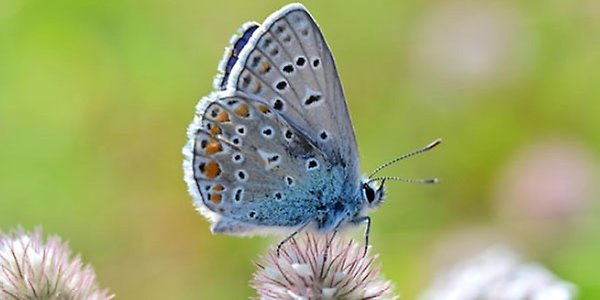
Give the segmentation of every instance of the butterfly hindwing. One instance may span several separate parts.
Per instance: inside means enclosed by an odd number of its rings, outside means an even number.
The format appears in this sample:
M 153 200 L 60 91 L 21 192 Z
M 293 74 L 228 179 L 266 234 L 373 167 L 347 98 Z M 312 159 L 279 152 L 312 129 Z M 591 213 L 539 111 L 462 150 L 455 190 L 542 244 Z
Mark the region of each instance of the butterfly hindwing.
M 197 125 L 193 137 L 193 157 L 192 161 L 193 181 L 202 201 L 201 205 L 211 212 L 224 218 L 230 226 L 236 225 L 235 230 L 240 231 L 240 223 L 258 226 L 292 227 L 303 223 L 313 218 L 317 213 L 321 195 L 325 193 L 335 193 L 341 186 L 331 186 L 330 179 L 341 174 L 332 172 L 331 167 L 324 154 L 305 137 L 303 133 L 297 130 L 265 103 L 238 93 L 231 96 L 223 96 L 223 92 L 212 95 L 217 99 L 205 99 L 208 104 L 197 120 Z M 222 224 L 217 223 L 215 227 L 217 231 Z

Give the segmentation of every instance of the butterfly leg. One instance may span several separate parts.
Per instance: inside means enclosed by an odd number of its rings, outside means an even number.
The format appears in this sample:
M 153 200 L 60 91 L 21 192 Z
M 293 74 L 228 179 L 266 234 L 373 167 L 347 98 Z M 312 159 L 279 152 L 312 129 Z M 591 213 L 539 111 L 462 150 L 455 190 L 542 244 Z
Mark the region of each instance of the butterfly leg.
M 293 238 L 310 224 L 313 220 L 314 219 L 310 219 L 310 220 L 301 225 L 301 226 L 288 236 L 279 243 L 277 247 L 276 252 L 277 257 L 281 256 L 280 255 L 280 251 L 282 246 Z
M 366 224 L 365 235 L 364 233 L 365 239 L 365 245 L 364 250 L 363 257 L 366 256 L 369 244 L 369 239 L 371 224 L 371 218 L 368 216 L 361 216 L 349 221 L 355 224 L 359 224 L 365 222 Z
M 323 260 L 320 273 L 320 278 L 323 278 L 323 274 L 325 267 L 325 265 L 328 259 L 329 250 L 334 239 L 337 233 L 337 225 L 335 230 L 334 228 L 332 235 L 331 234 L 331 238 L 326 238 L 326 245 L 323 256 Z

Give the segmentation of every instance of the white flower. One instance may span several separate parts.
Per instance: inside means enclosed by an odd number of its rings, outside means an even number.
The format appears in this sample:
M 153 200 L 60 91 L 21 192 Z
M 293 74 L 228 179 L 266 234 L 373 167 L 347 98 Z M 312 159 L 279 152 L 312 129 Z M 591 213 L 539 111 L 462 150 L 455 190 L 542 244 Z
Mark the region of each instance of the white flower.
M 77 300 L 82 299 L 97 300 L 112 299 L 106 290 L 101 290 L 95 281 L 95 274 L 91 266 L 83 265 L 79 257 L 72 257 L 69 248 L 57 237 L 51 237 L 44 241 L 40 230 L 30 233 L 19 229 L 7 234 L 0 232 L 0 299 L 52 299 Z
M 260 299 L 282 299 L 299 300 L 322 299 L 397 299 L 392 293 L 392 284 L 379 276 L 379 269 L 372 266 L 377 256 L 364 255 L 364 245 L 342 238 L 333 238 L 329 247 L 327 247 L 327 242 L 332 236 L 305 234 L 297 242 L 294 238 L 282 246 L 279 257 L 275 250 L 271 250 L 257 265 L 258 269 L 251 284 L 258 292 Z
M 576 289 L 574 285 L 558 278 L 540 264 L 524 262 L 517 254 L 505 247 L 497 246 L 486 250 L 478 255 L 458 263 L 437 275 L 430 287 L 421 296 L 421 300 L 469 300 L 473 299 L 482 300 L 559 300 L 574 299 L 576 295 Z

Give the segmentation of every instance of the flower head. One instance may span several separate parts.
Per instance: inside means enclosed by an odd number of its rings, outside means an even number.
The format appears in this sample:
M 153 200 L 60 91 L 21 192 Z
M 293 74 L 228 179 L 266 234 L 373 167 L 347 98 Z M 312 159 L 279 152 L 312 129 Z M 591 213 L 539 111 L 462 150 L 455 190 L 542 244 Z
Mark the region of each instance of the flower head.
M 365 255 L 363 246 L 355 241 L 323 235 L 304 234 L 299 240 L 293 239 L 283 245 L 278 256 L 276 251 L 272 250 L 262 258 L 262 262 L 257 264 L 258 269 L 251 284 L 257 291 L 261 299 L 291 299 L 296 300 L 305 299 L 396 299 L 392 293 L 392 284 L 379 276 L 379 268 L 372 266 L 377 256 Z
M 82 264 L 80 257 L 72 257 L 70 250 L 58 237 L 50 237 L 45 242 L 39 229 L 31 233 L 19 229 L 7 234 L 0 232 L 0 299 L 55 299 L 76 300 L 80 299 L 101 300 L 113 298 L 105 290 L 101 290 L 95 281 L 95 274 L 91 266 Z
M 554 238 L 557 230 L 574 221 L 584 216 L 592 200 L 598 198 L 598 190 L 596 186 L 598 170 L 596 162 L 597 158 L 590 147 L 579 142 L 559 137 L 541 139 L 519 151 L 511 160 L 500 175 L 497 182 L 495 196 L 500 215 L 505 221 L 518 220 L 527 220 L 529 224 L 540 227 L 539 232 L 547 234 Z
M 497 246 L 488 249 L 476 256 L 457 263 L 448 269 L 439 273 L 426 291 L 421 296 L 421 300 L 435 300 L 442 299 L 446 300 L 483 299 L 550 299 L 563 300 L 574 299 L 576 295 L 576 288 L 573 284 L 564 281 L 557 277 L 539 263 L 524 262 L 520 256 L 505 246 Z

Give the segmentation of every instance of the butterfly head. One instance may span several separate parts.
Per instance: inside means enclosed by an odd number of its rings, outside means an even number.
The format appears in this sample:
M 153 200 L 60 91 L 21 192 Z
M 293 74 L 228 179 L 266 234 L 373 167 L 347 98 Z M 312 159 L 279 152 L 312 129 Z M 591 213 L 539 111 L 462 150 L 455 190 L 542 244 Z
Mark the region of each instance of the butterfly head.
M 375 208 L 382 203 L 385 195 L 385 187 L 384 187 L 386 180 L 400 181 L 403 182 L 426 183 L 437 183 L 438 179 L 434 178 L 422 179 L 410 179 L 398 177 L 392 177 L 388 176 L 384 177 L 374 177 L 378 172 L 389 166 L 394 164 L 399 161 L 427 151 L 435 147 L 441 143 L 441 139 L 437 139 L 423 148 L 422 148 L 407 154 L 398 157 L 381 165 L 372 172 L 366 179 L 362 181 L 362 193 L 364 201 L 364 206 L 372 209 Z M 380 182 L 379 186 L 376 182 Z
M 362 188 L 362 193 L 365 205 L 369 208 L 373 209 L 382 203 L 385 195 L 385 190 L 384 186 L 385 180 L 382 180 L 378 186 L 375 181 L 367 180 L 363 181 Z

